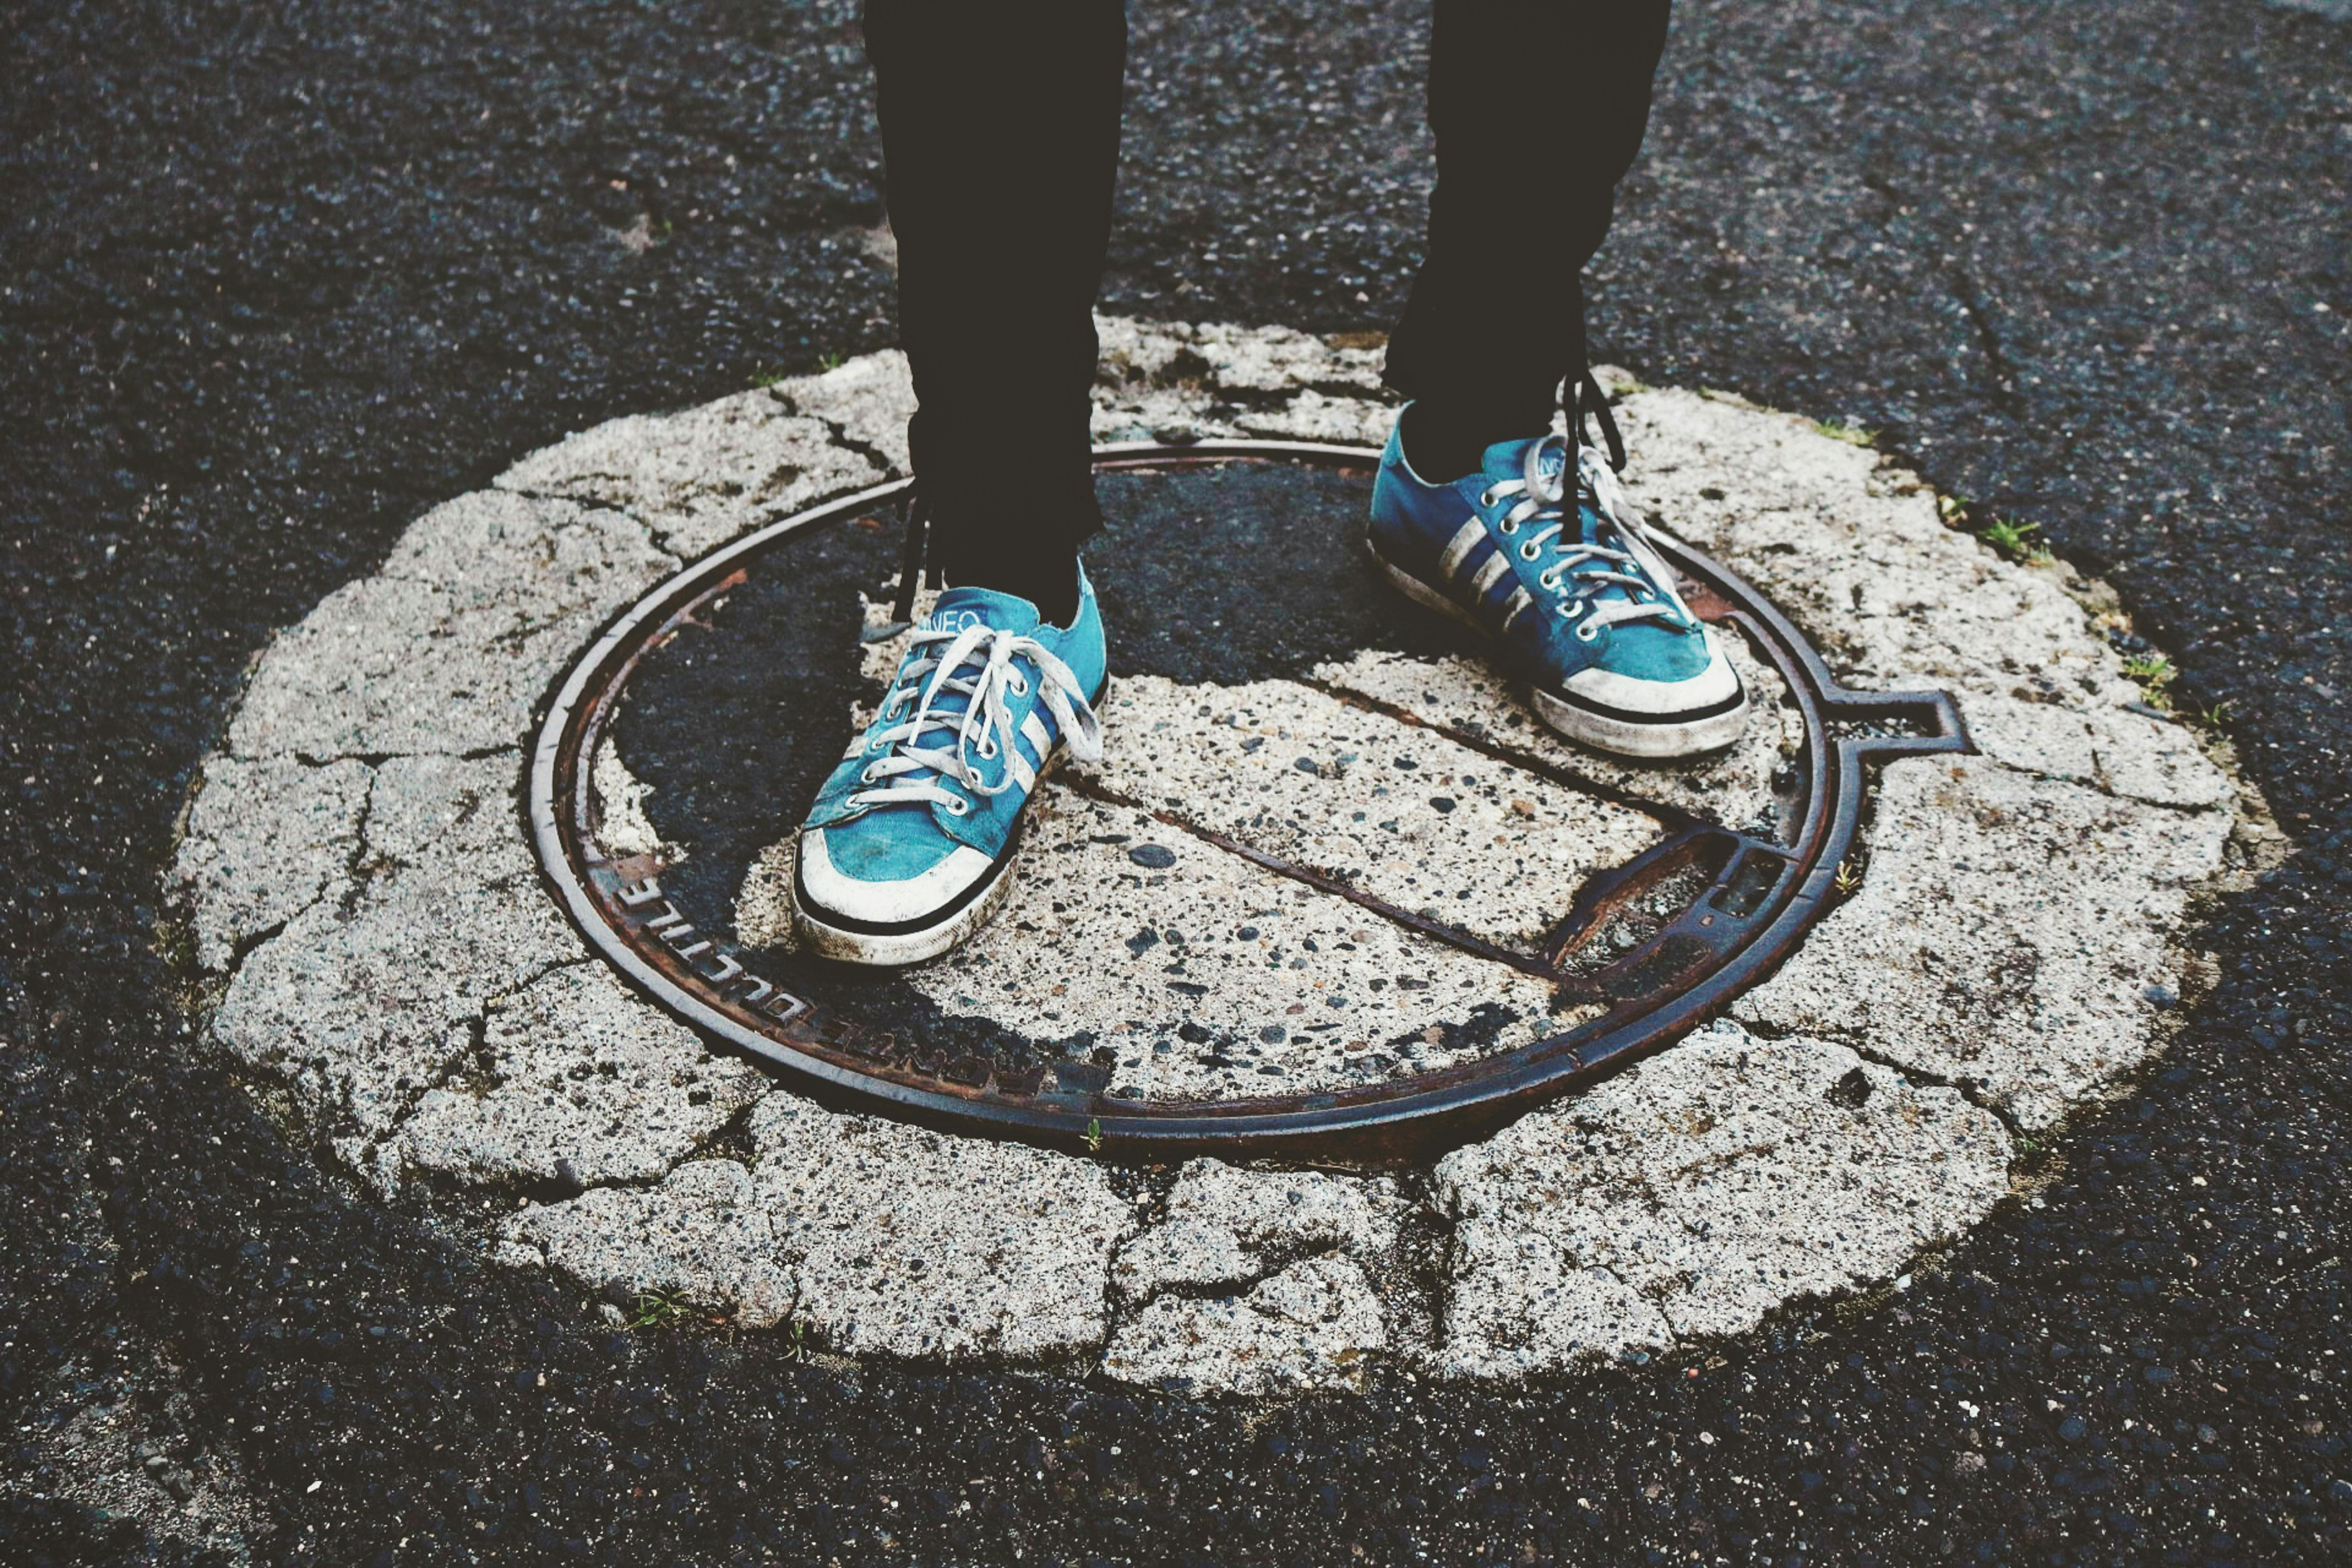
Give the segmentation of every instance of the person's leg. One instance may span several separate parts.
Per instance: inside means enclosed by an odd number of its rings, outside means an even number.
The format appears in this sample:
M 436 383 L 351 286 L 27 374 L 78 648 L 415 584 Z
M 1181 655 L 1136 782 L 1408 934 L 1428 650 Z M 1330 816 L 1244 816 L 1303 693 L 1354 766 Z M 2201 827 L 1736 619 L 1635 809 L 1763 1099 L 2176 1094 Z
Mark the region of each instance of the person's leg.
M 1581 449 L 1581 419 L 1572 439 L 1549 433 L 1562 382 L 1571 382 L 1573 413 L 1587 376 L 1580 272 L 1608 230 L 1615 187 L 1639 150 L 1666 27 L 1669 0 L 1435 0 L 1429 106 L 1439 154 L 1428 253 L 1390 348 L 1388 381 L 1411 397 L 1377 475 L 1365 540 L 1376 563 L 1404 594 L 1486 633 L 1506 667 L 1527 680 L 1535 711 L 1558 731 L 1604 751 L 1649 759 L 1690 756 L 1731 743 L 1746 725 L 1747 694 L 1722 647 L 1678 595 L 1674 571 L 1619 498 L 1612 466 L 1622 458 L 1604 406 L 1609 458 Z
M 919 626 L 904 628 L 898 668 L 859 738 L 819 789 L 796 843 L 793 922 L 804 952 L 861 963 L 900 964 L 932 959 L 970 937 L 1005 897 L 1026 806 L 1040 779 L 1065 754 L 1097 757 L 1107 657 L 1100 615 L 1077 567 L 1076 544 L 1098 525 L 1089 457 L 1089 393 L 1097 348 L 1090 310 L 1106 246 L 1118 144 L 1126 21 L 1120 0 L 1027 0 L 1018 5 L 957 4 L 950 0 L 867 0 L 866 42 L 877 73 L 892 223 L 899 245 L 901 326 L 919 406 L 909 433 L 919 498 L 931 524 L 930 563 L 950 584 Z
M 1434 0 L 1427 111 L 1436 140 L 1438 179 L 1432 196 L 1426 257 L 1389 345 L 1387 382 L 1415 402 L 1404 436 L 1417 469 L 1447 478 L 1476 468 L 1485 445 L 1505 435 L 1533 435 L 1549 426 L 1562 380 L 1580 374 L 1587 365 L 1580 273 L 1610 227 L 1615 187 L 1633 161 L 1643 139 L 1668 21 L 1670 0 Z
M 864 16 L 867 52 L 876 70 L 890 216 L 898 247 L 901 340 L 910 358 L 919 409 L 910 431 L 914 468 L 931 523 L 930 561 L 950 584 L 981 584 L 1031 599 L 1057 622 L 1072 608 L 1077 542 L 1099 526 L 1089 461 L 1089 394 L 1098 347 L 1090 315 L 1107 243 L 1118 141 L 1127 20 L 1120 0 L 1031 0 L 1022 5 L 941 4 L 935 0 L 868 0 Z

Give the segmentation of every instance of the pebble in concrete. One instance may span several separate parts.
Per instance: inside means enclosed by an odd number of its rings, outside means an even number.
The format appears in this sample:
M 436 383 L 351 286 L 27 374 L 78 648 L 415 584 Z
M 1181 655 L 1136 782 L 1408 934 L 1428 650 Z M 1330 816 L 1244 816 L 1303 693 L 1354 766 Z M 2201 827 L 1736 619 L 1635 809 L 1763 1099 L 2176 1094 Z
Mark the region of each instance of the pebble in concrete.
M 1026 1035 L 1063 1040 L 1086 1031 L 1116 1054 L 1111 1091 L 1149 1099 L 1199 1098 L 1335 1088 L 1426 1071 L 1538 1038 L 1573 1019 L 1549 1014 L 1550 987 L 1507 966 L 1465 953 L 1371 915 L 1361 908 L 1203 843 L 1138 808 L 1106 804 L 1047 784 L 1033 802 L 1021 869 L 998 915 L 971 942 L 938 963 L 909 971 L 904 978 L 950 1015 L 986 1017 Z M 754 864 L 736 903 L 736 930 L 749 946 L 789 947 L 790 843 L 770 848 Z
M 693 1032 L 633 994 L 604 964 L 586 963 L 560 968 L 487 1006 L 479 1074 L 426 1092 L 399 1134 L 405 1163 L 493 1184 L 520 1178 L 590 1185 L 658 1179 L 768 1090 L 766 1078 L 739 1058 L 713 1056 Z
M 239 947 L 301 913 L 339 880 L 356 840 L 372 771 L 363 763 L 348 760 L 315 766 L 288 757 L 255 762 L 226 757 L 210 761 L 177 859 L 177 875 L 188 885 L 198 962 L 209 970 L 226 970 Z
M 1579 1360 L 1654 1352 L 1664 1339 L 1741 1333 L 1782 1303 L 1888 1277 L 1920 1249 L 1958 1235 L 2008 1191 L 2009 1139 L 1995 1118 L 1948 1089 L 1919 1087 L 1842 1047 L 1806 1038 L 1767 1039 L 1720 1025 L 1580 1097 L 1533 1113 L 1493 1139 L 1446 1156 L 1435 1168 L 1441 1204 L 1461 1223 L 1456 1269 L 1438 1365 L 1448 1373 L 1495 1375 L 1560 1370 Z
M 625 511 L 650 528 L 664 549 L 685 559 L 699 556 L 750 528 L 828 496 L 874 484 L 887 476 L 871 458 L 839 445 L 825 422 L 789 413 L 787 398 L 759 389 L 667 416 L 635 416 L 612 420 L 533 453 L 492 481 L 502 489 L 554 496 Z
M 2157 808 L 1976 760 L 1936 758 L 1897 762 L 1884 772 L 1871 838 L 1868 873 L 1855 896 L 1828 917 L 1776 977 L 1735 1003 L 1735 1016 L 1761 1025 L 1865 1043 L 1874 1055 L 1943 1080 L 1973 1083 L 2027 1127 L 2042 1128 L 2155 1049 L 2158 1009 L 2144 995 L 2153 986 L 2179 990 L 2182 963 L 2171 940 L 2184 914 L 2189 889 L 2218 873 L 2231 824 L 2226 815 Z

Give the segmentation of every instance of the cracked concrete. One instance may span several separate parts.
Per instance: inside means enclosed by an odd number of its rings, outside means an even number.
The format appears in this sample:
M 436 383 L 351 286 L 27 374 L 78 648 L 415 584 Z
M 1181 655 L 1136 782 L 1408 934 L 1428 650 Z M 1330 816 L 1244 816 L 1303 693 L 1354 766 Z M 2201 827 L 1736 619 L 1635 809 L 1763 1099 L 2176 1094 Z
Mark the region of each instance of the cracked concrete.
M 651 543 L 643 526 L 617 511 L 482 490 L 445 504 L 411 525 L 382 571 L 340 589 L 270 646 L 239 705 L 228 738 L 231 754 L 242 758 L 467 753 L 518 744 L 545 689 L 606 616 L 678 563 Z
M 257 762 L 223 756 L 208 764 L 176 868 L 190 889 L 198 961 L 208 970 L 226 970 L 239 949 L 263 932 L 283 925 L 316 902 L 335 881 L 358 833 L 372 770 L 351 759 L 316 767 L 285 756 Z
M 588 963 L 560 968 L 487 1005 L 479 1075 L 426 1091 L 401 1131 L 399 1157 L 405 1165 L 492 1184 L 522 1179 L 590 1185 L 657 1179 L 754 1102 L 767 1089 L 762 1074 L 738 1058 L 712 1055 L 692 1031 L 631 993 L 604 964 Z
M 1734 1016 L 1753 1024 L 1864 1043 L 1877 1057 L 1944 1080 L 1971 1083 L 2028 1129 L 2043 1128 L 2151 1053 L 2160 1009 L 2149 995 L 2178 994 L 2183 967 L 2175 942 L 2191 890 L 2220 872 L 2231 820 L 2219 812 L 2184 813 L 2147 805 L 1973 759 L 1897 761 L 1884 772 L 1871 837 L 1869 873 L 1856 894 L 1825 919 L 1777 975 L 1734 1003 Z
M 1857 686 L 1943 685 L 1958 698 L 1984 755 L 1906 762 L 1885 770 L 1860 888 L 1728 1022 L 1438 1163 L 1439 1279 L 1390 1265 L 1409 1206 L 1391 1181 L 1195 1163 L 1139 1207 L 1092 1162 L 822 1110 L 701 1044 L 593 965 L 538 882 L 513 798 L 534 705 L 600 623 L 693 553 L 809 500 L 904 470 L 905 359 L 888 353 L 684 413 L 619 420 L 571 437 L 416 521 L 379 571 L 331 595 L 266 652 L 194 805 L 179 858 L 200 963 L 226 981 L 210 1037 L 319 1124 L 338 1158 L 386 1194 L 418 1172 L 460 1184 L 582 1186 L 505 1221 L 499 1256 L 604 1287 L 672 1290 L 707 1314 L 793 1330 L 845 1354 L 1087 1361 L 1124 1380 L 1246 1394 L 1345 1385 L 1381 1358 L 1423 1359 L 1448 1375 L 1518 1378 L 1744 1331 L 1790 1300 L 1879 1285 L 1972 1223 L 2008 1189 L 2009 1133 L 2050 1125 L 2157 1050 L 2194 898 L 2225 868 L 2238 792 L 2185 728 L 2151 711 L 2066 568 L 2010 562 L 1944 524 L 1932 494 L 1873 453 L 1733 398 L 1637 389 L 1622 399 L 1635 503 L 1760 586 Z M 1051 793 L 1006 915 L 962 957 L 916 980 L 1014 1012 L 1123 1039 L 1115 1085 L 1139 1094 L 1226 1092 L 1273 1066 L 1328 1085 L 1449 1060 L 1448 1024 L 1482 1001 L 1537 1028 L 1545 1001 L 1506 967 L 1439 952 L 1300 883 L 1260 886 L 1119 795 L 1225 832 L 1254 832 L 1401 902 L 1479 854 L 1564 884 L 1640 847 L 1648 815 L 1579 798 L 1553 777 L 1741 826 L 1761 816 L 1796 735 L 1751 659 L 1759 722 L 1732 752 L 1683 770 L 1630 767 L 1578 752 L 1529 723 L 1498 681 L 1473 664 L 1368 653 L 1220 699 L 1252 716 L 1223 722 L 1187 689 L 1143 682 L 1113 710 L 1113 760 L 1086 787 Z M 1284 331 L 1105 321 L 1098 435 L 1243 434 L 1370 443 L 1386 432 L 1375 353 Z M 1412 851 L 1387 855 L 1369 789 L 1402 744 L 1334 694 L 1412 715 L 1412 753 L 1454 781 Z M 618 759 L 594 772 L 610 848 L 659 849 Z M 1496 935 L 1526 934 L 1473 883 L 1447 918 Z M 773 857 L 744 889 L 743 934 L 774 914 Z M 1611 829 L 1564 848 L 1538 826 L 1596 814 Z M 1141 936 L 1148 963 L 1082 963 Z M 1307 999 L 1361 1026 L 1305 1029 Z
M 1371 1357 L 1388 1349 L 1389 1337 L 1381 1304 L 1359 1266 L 1344 1257 L 1326 1255 L 1303 1261 L 1257 1283 L 1244 1296 L 1215 1299 L 1161 1297 L 1123 1327 L 1104 1359 L 1104 1371 L 1122 1381 L 1184 1390 L 1259 1395 L 1348 1385 L 1359 1380 Z
M 1391 1177 L 1349 1178 L 1315 1171 L 1253 1171 L 1203 1157 L 1186 1163 L 1177 1177 L 1160 1221 L 1121 1248 L 1112 1279 L 1121 1299 L 1139 1303 L 1172 1288 L 1225 1287 L 1250 1282 L 1266 1274 L 1270 1259 L 1338 1248 L 1361 1259 L 1376 1257 L 1394 1245 L 1402 1202 Z
M 492 481 L 500 489 L 558 497 L 626 512 L 651 529 L 661 548 L 683 558 L 698 557 L 755 525 L 829 496 L 878 482 L 887 476 L 866 455 L 843 447 L 824 421 L 790 413 L 788 398 L 757 389 L 670 415 L 629 416 L 607 422 L 526 457 Z
M 1919 1250 L 1958 1235 L 2007 1193 L 2011 1140 L 1995 1118 L 1949 1089 L 1920 1087 L 1840 1046 L 1801 1037 L 1769 1040 L 1722 1023 L 1583 1095 L 1531 1114 L 1495 1138 L 1448 1155 L 1435 1167 L 1440 1204 L 1464 1226 L 1456 1285 L 1436 1363 L 1450 1373 L 1559 1371 L 1582 1359 L 1655 1349 L 1660 1327 L 1676 1339 L 1738 1334 L 1785 1303 L 1891 1277 Z M 1589 1320 L 1546 1306 L 1546 1289 L 1589 1295 L 1599 1310 Z M 1590 1276 L 1601 1269 L 1617 1289 Z

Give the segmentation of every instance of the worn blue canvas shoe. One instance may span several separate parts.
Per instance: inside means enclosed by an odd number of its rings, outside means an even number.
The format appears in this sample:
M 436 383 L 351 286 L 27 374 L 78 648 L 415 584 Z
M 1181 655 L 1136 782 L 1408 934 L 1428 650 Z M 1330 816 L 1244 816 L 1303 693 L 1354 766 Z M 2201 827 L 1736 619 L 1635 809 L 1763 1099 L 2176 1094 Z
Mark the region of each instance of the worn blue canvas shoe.
M 1067 628 L 1045 625 L 1028 600 L 980 588 L 951 588 L 917 629 L 875 717 L 820 790 L 800 837 L 793 896 L 794 931 L 806 949 L 824 956 L 866 964 L 908 964 L 943 954 L 980 928 L 1003 900 L 1024 811 L 1039 782 L 1066 752 L 1089 762 L 1100 755 L 1100 728 L 1094 710 L 1107 681 L 1105 637 L 1093 590 L 1080 571 L 1078 607 Z
M 1560 435 L 1495 443 L 1486 450 L 1481 472 L 1433 483 L 1412 470 L 1398 434 L 1391 433 L 1376 480 L 1365 543 L 1378 566 L 1411 598 L 1469 624 L 1495 641 L 1511 672 L 1528 680 L 1536 712 L 1559 733 L 1601 750 L 1646 760 L 1678 758 L 1725 747 L 1738 736 L 1746 721 L 1747 694 L 1719 646 L 1674 591 L 1675 576 L 1619 498 L 1613 471 L 1590 448 L 1575 452 Z

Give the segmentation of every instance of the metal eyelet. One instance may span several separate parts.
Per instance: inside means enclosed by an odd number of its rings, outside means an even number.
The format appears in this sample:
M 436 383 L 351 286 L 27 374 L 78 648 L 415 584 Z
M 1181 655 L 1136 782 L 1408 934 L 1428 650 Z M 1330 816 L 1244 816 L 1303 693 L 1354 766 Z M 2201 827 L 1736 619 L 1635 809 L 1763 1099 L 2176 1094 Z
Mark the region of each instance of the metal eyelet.
M 992 741 L 984 742 L 976 749 L 977 754 L 984 760 L 992 760 L 997 754 L 996 745 Z
M 1491 509 L 1500 498 L 1490 489 L 1482 490 L 1478 496 L 1477 504 L 1481 509 Z
M 1597 625 L 1589 622 L 1577 626 L 1575 634 L 1580 641 L 1590 643 L 1597 639 L 1601 629 Z
M 1029 689 L 1025 681 L 1016 675 L 1009 678 L 1007 683 L 1010 689 L 1016 696 L 1027 696 Z
M 951 816 L 961 817 L 967 815 L 971 809 L 969 802 L 958 796 L 947 808 Z
M 1520 547 L 1519 553 L 1522 560 L 1532 563 L 1539 555 L 1539 548 L 1531 541 L 1530 542 Z
M 877 782 L 874 773 L 873 767 L 869 765 L 860 771 L 858 777 L 862 784 L 871 785 Z

